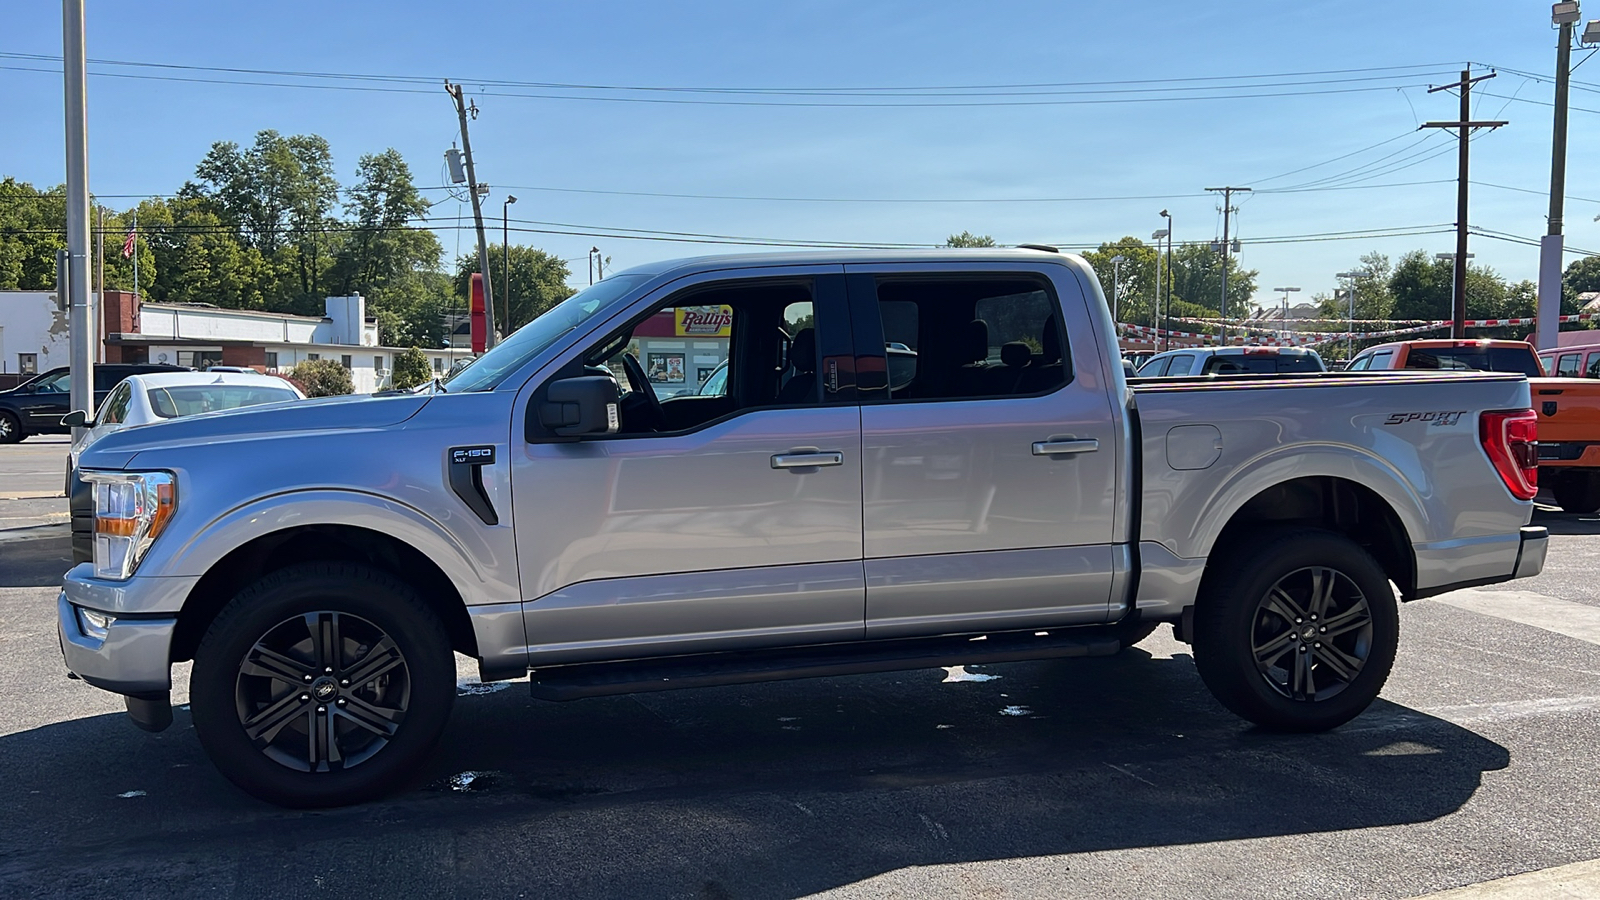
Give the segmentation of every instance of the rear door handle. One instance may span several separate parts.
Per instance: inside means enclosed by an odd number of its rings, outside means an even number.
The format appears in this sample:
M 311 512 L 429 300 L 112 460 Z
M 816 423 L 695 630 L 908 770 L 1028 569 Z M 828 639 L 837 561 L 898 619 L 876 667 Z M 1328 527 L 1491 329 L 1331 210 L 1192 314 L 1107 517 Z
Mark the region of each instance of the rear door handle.
M 1053 439 L 1045 441 L 1036 442 L 1032 443 L 1032 454 L 1036 456 L 1054 456 L 1075 454 L 1098 451 L 1099 443 L 1097 439 Z
M 842 465 L 844 460 L 843 453 L 838 451 L 802 451 L 775 455 L 771 457 L 771 468 L 776 469 L 811 468 Z

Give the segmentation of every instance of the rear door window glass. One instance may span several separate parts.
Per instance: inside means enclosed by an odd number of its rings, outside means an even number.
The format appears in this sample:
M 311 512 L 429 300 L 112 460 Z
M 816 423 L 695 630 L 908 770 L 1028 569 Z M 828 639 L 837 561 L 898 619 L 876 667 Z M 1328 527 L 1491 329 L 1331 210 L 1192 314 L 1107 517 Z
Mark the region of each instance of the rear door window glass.
M 1581 356 L 1577 354 L 1564 354 L 1558 357 L 1555 375 L 1559 377 L 1578 377 L 1580 372 L 1580 362 Z
M 1600 352 L 1591 352 L 1588 356 L 1586 365 L 1583 373 L 1583 377 L 1594 379 L 1600 378 Z
M 1056 300 L 1038 279 L 1018 276 L 966 275 L 936 278 L 875 278 L 876 306 L 881 325 L 888 382 L 888 400 L 943 400 L 1034 395 L 1057 389 L 1069 381 L 1069 368 Z M 872 340 L 876 337 L 862 334 L 857 341 Z

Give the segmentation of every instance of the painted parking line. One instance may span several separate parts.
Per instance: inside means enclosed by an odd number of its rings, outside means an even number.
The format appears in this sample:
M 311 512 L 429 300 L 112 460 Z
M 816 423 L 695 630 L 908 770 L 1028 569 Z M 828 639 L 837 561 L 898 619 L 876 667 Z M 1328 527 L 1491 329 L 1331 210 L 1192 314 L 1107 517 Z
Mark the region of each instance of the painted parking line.
M 1600 895 L 1600 859 L 1526 873 L 1442 892 L 1424 895 L 1413 900 L 1592 900 Z
M 1496 591 L 1466 589 L 1435 597 L 1433 601 L 1476 613 L 1532 626 L 1594 644 L 1600 644 L 1600 607 L 1565 600 L 1527 591 Z

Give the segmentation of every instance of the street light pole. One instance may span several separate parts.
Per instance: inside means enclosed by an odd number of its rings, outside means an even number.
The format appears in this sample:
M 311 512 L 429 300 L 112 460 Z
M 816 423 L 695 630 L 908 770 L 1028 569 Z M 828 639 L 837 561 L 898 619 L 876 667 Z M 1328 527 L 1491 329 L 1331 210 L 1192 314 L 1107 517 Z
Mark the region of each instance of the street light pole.
M 1111 261 L 1114 269 L 1113 297 L 1112 301 L 1114 322 L 1120 322 L 1119 308 L 1120 300 L 1120 265 L 1126 261 L 1126 257 L 1120 254 L 1112 257 Z
M 1166 234 L 1167 242 L 1167 284 L 1165 302 L 1160 304 L 1167 318 L 1170 319 L 1170 309 L 1174 278 L 1172 266 L 1173 240 L 1173 220 L 1168 210 L 1164 209 L 1159 213 L 1167 222 Z M 1171 329 L 1158 323 L 1158 338 L 1162 339 L 1160 345 L 1163 350 L 1170 349 L 1170 338 L 1165 333 Z M 1170 327 L 1170 320 L 1164 324 Z
M 518 201 L 514 195 L 508 195 L 503 202 L 502 210 L 503 216 L 502 240 L 503 258 L 502 294 L 504 298 L 503 302 L 506 314 L 503 326 L 509 334 L 511 330 L 511 301 L 509 291 L 509 254 L 508 231 L 508 206 Z
M 1297 286 L 1273 288 L 1274 291 L 1283 293 L 1282 304 L 1283 304 L 1282 327 L 1280 330 L 1280 340 L 1287 341 L 1288 318 L 1289 316 L 1288 295 L 1292 292 L 1298 292 L 1302 289 Z
M 1152 340 L 1152 346 L 1159 346 L 1159 316 L 1161 305 L 1162 271 L 1161 260 L 1161 239 L 1168 237 L 1168 232 L 1165 228 L 1152 233 L 1152 240 L 1157 251 L 1156 282 L 1154 295 L 1152 299 L 1151 327 L 1157 330 Z
M 95 315 L 90 292 L 88 258 L 90 243 L 86 93 L 85 0 L 63 0 L 63 51 L 66 185 L 65 208 L 67 248 L 66 268 L 68 297 L 57 298 L 69 303 L 69 400 L 72 410 L 83 410 L 91 419 L 95 414 L 95 398 L 93 388 L 93 367 L 97 357 Z M 74 428 L 74 434 L 82 434 L 83 428 Z
M 1346 359 L 1347 363 L 1353 356 L 1353 329 L 1354 309 L 1356 294 L 1356 279 L 1367 273 L 1358 271 L 1349 271 L 1347 272 L 1336 273 L 1335 277 L 1348 280 L 1347 293 L 1348 299 L 1347 340 L 1347 354 Z

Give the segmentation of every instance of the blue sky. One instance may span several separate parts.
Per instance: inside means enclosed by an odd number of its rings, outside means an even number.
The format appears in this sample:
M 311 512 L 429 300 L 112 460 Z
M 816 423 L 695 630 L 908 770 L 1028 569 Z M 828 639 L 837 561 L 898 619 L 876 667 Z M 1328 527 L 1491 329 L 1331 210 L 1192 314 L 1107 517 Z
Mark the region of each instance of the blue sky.
M 1363 252 L 1452 251 L 1452 234 L 1259 244 L 1252 239 L 1450 224 L 1455 218 L 1455 155 L 1445 134 L 1415 132 L 1420 121 L 1454 119 L 1456 98 L 1425 87 L 1451 80 L 1466 61 L 1547 76 L 1555 65 L 1549 3 L 1526 0 L 1079 3 L 510 3 L 88 3 L 90 58 L 213 67 L 457 78 L 482 110 L 471 135 L 496 227 L 505 194 L 518 195 L 512 216 L 567 231 L 632 229 L 800 240 L 935 243 L 964 228 L 1004 242 L 1096 243 L 1129 234 L 1147 238 L 1169 208 L 1180 240 L 1209 240 L 1221 232 L 1217 201 L 1202 188 L 1226 184 L 1271 188 L 1360 184 L 1360 189 L 1259 193 L 1241 201 L 1242 263 L 1260 271 L 1258 301 L 1280 284 L 1321 292 Z M 406 84 L 409 94 L 90 76 L 90 187 L 103 195 L 173 192 L 215 140 L 249 141 L 260 128 L 326 136 L 347 184 L 360 154 L 398 148 L 423 186 L 444 183 L 442 153 L 457 135 L 452 103 L 433 83 Z M 1473 143 L 1473 180 L 1533 191 L 1473 186 L 1472 224 L 1535 239 L 1546 229 L 1552 86 L 1505 70 L 1480 90 L 1474 115 L 1512 124 Z M 0 94 L 8 125 L 0 142 L 0 173 L 48 186 L 63 180 L 60 64 L 0 57 Z M 1574 90 L 1566 210 L 1568 245 L 1600 250 L 1600 192 L 1593 176 L 1600 112 L 1599 93 Z M 574 260 L 574 283 L 586 282 L 585 251 L 597 243 L 616 269 L 655 259 L 731 249 L 707 244 L 526 233 L 512 238 Z M 41 2 L 8 8 L 0 54 L 60 54 L 59 6 Z M 830 89 L 1072 83 L 1054 90 L 1121 93 L 842 99 Z M 631 87 L 819 89 L 821 97 L 487 87 L 474 79 Z M 1538 248 L 1474 236 L 1472 253 L 1510 279 L 1536 278 Z M 91 72 L 329 84 L 204 71 L 95 66 Z M 1222 77 L 1226 82 L 1170 81 L 1164 93 L 1126 93 L 1153 84 L 1082 86 L 1078 83 Z M 819 106 L 636 102 L 645 99 L 833 104 Z M 587 191 L 808 199 L 695 199 Z M 431 190 L 438 216 L 457 216 L 457 202 Z M 1015 198 L 1147 198 L 1068 202 L 1001 202 Z M 1248 78 L 1383 67 L 1414 69 Z M 1218 94 L 1285 93 L 1281 96 L 1187 99 Z M 1388 142 L 1320 168 L 1288 172 Z M 440 232 L 448 254 L 458 246 L 454 228 Z M 1600 62 L 1574 76 L 1600 83 Z M 990 103 L 907 107 L 906 103 Z

